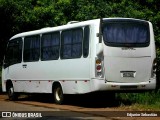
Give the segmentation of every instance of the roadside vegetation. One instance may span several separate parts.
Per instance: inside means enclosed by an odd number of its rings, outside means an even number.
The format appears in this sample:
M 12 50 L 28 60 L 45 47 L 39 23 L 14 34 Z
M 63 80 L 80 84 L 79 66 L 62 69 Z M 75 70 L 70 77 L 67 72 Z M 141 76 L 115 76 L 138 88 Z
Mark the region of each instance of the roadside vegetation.
M 121 107 L 125 109 L 136 110 L 158 110 L 159 112 L 160 108 L 160 91 L 159 89 L 156 93 L 155 91 L 140 93 L 117 93 L 116 98 L 117 96 L 117 100 L 119 100 L 120 104 Z

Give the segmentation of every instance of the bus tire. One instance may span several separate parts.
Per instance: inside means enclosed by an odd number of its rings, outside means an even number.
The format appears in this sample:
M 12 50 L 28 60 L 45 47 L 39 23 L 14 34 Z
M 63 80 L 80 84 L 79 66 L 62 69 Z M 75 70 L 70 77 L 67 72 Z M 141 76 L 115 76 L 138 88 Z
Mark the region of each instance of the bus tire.
M 14 88 L 12 84 L 11 84 L 7 87 L 7 91 L 8 97 L 10 101 L 14 101 L 18 99 L 18 97 L 16 93 L 14 92 Z
M 54 100 L 56 104 L 62 104 L 64 99 L 63 90 L 62 92 L 62 87 L 60 85 L 56 85 L 52 87 L 55 87 L 53 88 L 53 92 Z

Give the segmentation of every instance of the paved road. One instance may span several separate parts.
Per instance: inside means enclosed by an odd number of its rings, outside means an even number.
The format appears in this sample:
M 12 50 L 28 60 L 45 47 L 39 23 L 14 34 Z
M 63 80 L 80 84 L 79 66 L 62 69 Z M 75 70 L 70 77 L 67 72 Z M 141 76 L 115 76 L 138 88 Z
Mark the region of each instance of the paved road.
M 42 120 L 98 120 L 112 120 L 109 118 L 103 117 L 99 117 L 89 114 L 85 114 L 80 112 L 76 112 L 62 109 L 63 108 L 57 108 L 52 106 L 50 107 L 45 106 L 46 104 L 50 104 L 48 103 L 42 103 L 34 102 L 28 101 L 30 102 L 24 101 L 18 101 L 12 102 L 14 101 L 9 101 L 6 96 L 2 95 L 0 95 L 0 116 L 5 116 L 7 111 L 8 112 L 10 113 L 8 114 L 12 116 L 12 118 L 4 117 L 0 117 L 0 120 L 18 120 L 16 119 L 28 120 L 32 118 L 33 119 L 31 116 L 31 114 L 37 114 L 38 117 L 35 119 Z M 26 118 L 25 116 L 29 117 L 31 118 Z M 17 117 L 18 116 L 20 117 Z
M 17 119 L 16 115 L 17 116 L 18 115 L 20 116 L 17 118 L 21 119 L 28 120 L 28 118 L 23 117 L 24 113 L 27 117 L 28 115 L 29 114 L 36 113 L 38 117 L 37 119 L 40 120 L 67 120 L 65 119 L 72 120 L 80 120 L 87 119 L 91 120 L 96 119 L 90 116 L 90 118 L 82 117 L 72 117 L 70 116 L 71 114 L 77 116 L 87 116 L 86 114 L 73 112 L 65 111 L 61 111 L 60 109 L 48 108 L 36 106 L 31 105 L 27 105 L 13 102 L 9 101 L 0 101 L 0 111 L 5 112 L 3 111 L 8 111 L 10 112 L 11 110 L 11 116 L 14 118 L 9 118 L 10 120 L 14 120 Z M 8 120 L 8 117 L 6 118 L 1 118 L 1 120 Z M 61 117 L 62 112 L 64 117 Z M 98 119 L 102 119 L 102 118 L 98 117 L 100 118 Z M 4 112 L 3 114 L 5 115 Z M 103 118 L 103 120 L 104 119 L 106 118 Z

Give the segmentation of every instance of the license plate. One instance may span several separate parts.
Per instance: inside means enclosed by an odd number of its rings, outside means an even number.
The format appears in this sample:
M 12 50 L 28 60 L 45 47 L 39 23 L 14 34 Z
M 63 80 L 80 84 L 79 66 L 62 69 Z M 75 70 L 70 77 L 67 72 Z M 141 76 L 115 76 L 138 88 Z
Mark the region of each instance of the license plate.
M 124 77 L 135 77 L 135 72 L 121 72 L 121 76 Z

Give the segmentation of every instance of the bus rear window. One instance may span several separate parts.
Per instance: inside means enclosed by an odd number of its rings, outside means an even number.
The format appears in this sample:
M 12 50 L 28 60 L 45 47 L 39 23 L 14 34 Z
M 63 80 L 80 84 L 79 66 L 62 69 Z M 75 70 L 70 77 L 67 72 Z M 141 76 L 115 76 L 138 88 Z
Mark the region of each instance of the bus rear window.
M 123 20 L 117 21 L 113 21 L 109 20 L 111 21 L 104 21 L 103 30 L 102 28 L 104 42 L 106 45 L 116 47 L 147 47 L 149 44 L 150 37 L 149 30 L 149 24 L 146 22 L 133 20 L 129 20 L 121 21 Z

